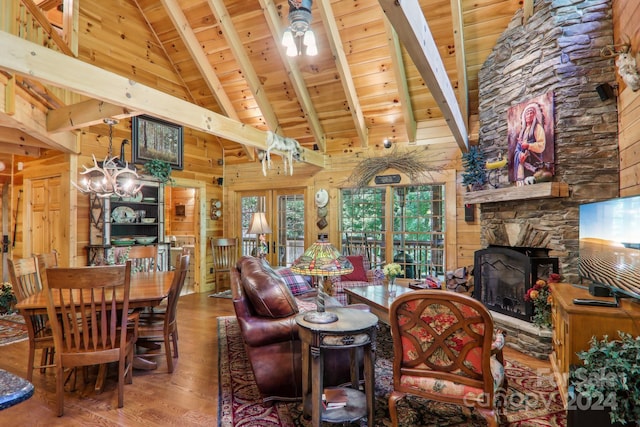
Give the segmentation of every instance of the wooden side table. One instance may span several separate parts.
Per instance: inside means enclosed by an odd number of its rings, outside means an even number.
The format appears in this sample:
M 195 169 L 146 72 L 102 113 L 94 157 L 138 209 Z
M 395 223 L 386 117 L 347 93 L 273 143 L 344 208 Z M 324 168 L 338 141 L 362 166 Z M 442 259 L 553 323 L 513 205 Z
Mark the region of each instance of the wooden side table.
M 302 377 L 303 405 L 306 412 L 311 408 L 312 426 L 320 427 L 322 422 L 341 423 L 355 421 L 366 416 L 370 426 L 374 425 L 374 362 L 376 327 L 378 318 L 371 313 L 355 309 L 338 307 L 325 309 L 338 314 L 338 321 L 326 324 L 311 323 L 303 319 L 304 314 L 297 315 L 296 321 L 300 328 L 299 333 L 302 344 Z M 348 402 L 345 407 L 325 410 L 322 401 L 324 370 L 324 351 L 349 348 L 351 352 L 350 364 L 352 388 L 346 387 Z M 359 369 L 355 352 L 360 348 L 364 348 L 364 393 L 359 390 Z

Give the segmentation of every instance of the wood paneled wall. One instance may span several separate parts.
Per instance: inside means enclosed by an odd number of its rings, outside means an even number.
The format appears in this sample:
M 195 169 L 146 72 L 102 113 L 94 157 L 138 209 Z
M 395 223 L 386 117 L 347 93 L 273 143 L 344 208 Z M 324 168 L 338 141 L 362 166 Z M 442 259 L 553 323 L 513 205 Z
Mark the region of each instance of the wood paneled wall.
M 617 79 L 618 87 L 618 116 L 620 163 L 620 196 L 627 196 L 640 194 L 640 91 L 634 92 L 624 84 L 619 75 Z M 614 37 L 615 43 L 620 43 L 627 39 L 631 41 L 631 51 L 636 55 L 636 59 L 640 61 L 640 2 L 633 0 L 613 0 Z
M 387 150 L 381 151 L 373 149 L 365 150 L 353 148 L 351 152 L 345 155 L 328 157 L 329 163 L 324 170 L 300 163 L 294 163 L 294 176 L 285 175 L 280 165 L 280 157 L 272 156 L 275 168 L 267 172 L 267 177 L 263 176 L 260 162 L 227 166 L 225 177 L 225 229 L 230 236 L 237 228 L 233 209 L 237 201 L 237 191 L 302 187 L 306 189 L 306 245 L 311 244 L 320 232 L 328 234 L 331 241 L 339 241 L 339 189 L 349 187 L 347 180 L 358 163 L 374 156 L 388 154 Z M 447 197 L 453 196 L 447 204 L 447 243 L 447 269 L 473 264 L 473 253 L 480 248 L 479 219 L 471 223 L 465 223 L 464 216 L 463 190 L 460 175 L 460 151 L 449 144 L 409 147 L 408 150 L 427 150 L 433 166 L 437 171 L 425 174 L 420 181 L 412 184 L 439 182 L 446 185 Z M 316 191 L 322 188 L 326 189 L 330 194 L 328 225 L 323 231 L 316 227 L 316 210 L 314 199 Z M 403 175 L 401 185 L 412 183 L 408 177 Z M 390 169 L 381 174 L 399 173 Z

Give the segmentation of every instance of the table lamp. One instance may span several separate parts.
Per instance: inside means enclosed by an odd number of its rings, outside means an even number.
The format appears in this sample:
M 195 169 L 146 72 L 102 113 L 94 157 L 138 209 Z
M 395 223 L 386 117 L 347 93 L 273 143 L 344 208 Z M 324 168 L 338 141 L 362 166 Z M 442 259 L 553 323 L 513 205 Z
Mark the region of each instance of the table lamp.
M 299 258 L 295 260 L 290 270 L 297 274 L 313 276 L 316 280 L 318 292 L 316 302 L 317 310 L 308 312 L 304 315 L 304 320 L 311 323 L 331 323 L 337 320 L 338 316 L 334 313 L 325 311 L 325 302 L 324 277 L 343 275 L 353 272 L 353 266 L 350 261 L 335 248 L 330 242 L 324 241 L 325 235 L 320 235 L 319 240 L 312 244 Z
M 266 217 L 264 212 L 254 212 L 251 218 L 249 228 L 246 234 L 254 234 L 257 236 L 256 255 L 259 258 L 264 258 L 268 251 L 268 247 L 266 243 L 265 234 L 270 234 L 272 231 L 270 227 L 267 222 Z

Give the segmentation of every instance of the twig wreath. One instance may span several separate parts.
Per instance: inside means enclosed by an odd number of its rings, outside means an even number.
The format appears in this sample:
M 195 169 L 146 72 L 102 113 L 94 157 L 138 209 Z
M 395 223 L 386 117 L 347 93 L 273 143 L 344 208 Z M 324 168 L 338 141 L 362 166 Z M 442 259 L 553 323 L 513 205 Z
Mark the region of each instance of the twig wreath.
M 381 172 L 390 168 L 395 169 L 407 175 L 412 182 L 418 179 L 425 173 L 442 170 L 440 168 L 429 164 L 429 160 L 425 158 L 425 150 L 415 150 L 400 152 L 395 147 L 390 154 L 385 156 L 368 158 L 360 162 L 354 169 L 352 173 L 346 182 L 351 184 L 358 188 L 366 187 L 372 179 Z

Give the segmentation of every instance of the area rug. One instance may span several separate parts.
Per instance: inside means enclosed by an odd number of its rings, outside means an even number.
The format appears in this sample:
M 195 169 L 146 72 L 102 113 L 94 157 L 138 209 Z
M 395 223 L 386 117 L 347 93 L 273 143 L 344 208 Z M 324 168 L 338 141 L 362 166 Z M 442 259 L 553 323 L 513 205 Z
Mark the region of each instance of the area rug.
M 209 297 L 220 298 L 225 298 L 230 299 L 232 298 L 232 294 L 231 290 L 227 290 L 216 293 L 215 293 L 208 295 Z
M 244 348 L 237 321 L 234 316 L 218 317 L 219 348 L 219 427 L 259 426 L 264 427 L 308 427 L 312 423 L 303 416 L 301 402 L 279 402 L 272 405 L 262 403 Z M 509 387 L 506 398 L 506 406 L 501 425 L 511 427 L 566 427 L 566 418 L 561 398 L 551 372 L 544 375 L 537 374 L 531 369 L 517 362 L 507 362 L 506 371 Z M 435 402 L 419 398 L 408 397 L 399 402 L 398 409 L 401 426 L 422 427 L 466 427 L 485 426 L 486 422 L 474 412 L 470 413 L 457 406 Z M 389 359 L 382 357 L 389 354 L 389 330 L 382 330 L 378 332 L 377 355 L 375 370 L 376 419 L 374 427 L 386 427 L 391 425 L 388 410 L 388 397 L 391 391 L 392 367 Z M 355 425 L 368 425 L 364 422 Z
M 26 340 L 28 339 L 28 334 L 24 319 L 20 314 L 8 314 L 0 316 L 0 346 L 6 345 Z

